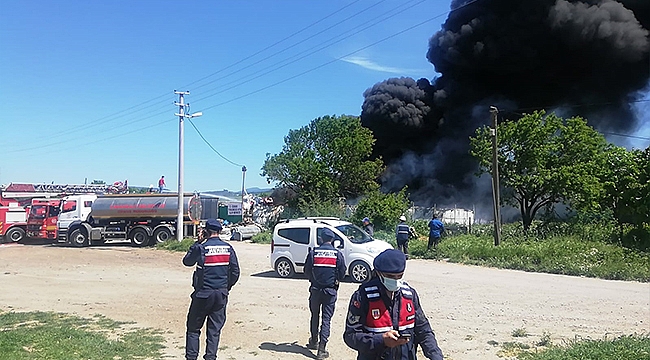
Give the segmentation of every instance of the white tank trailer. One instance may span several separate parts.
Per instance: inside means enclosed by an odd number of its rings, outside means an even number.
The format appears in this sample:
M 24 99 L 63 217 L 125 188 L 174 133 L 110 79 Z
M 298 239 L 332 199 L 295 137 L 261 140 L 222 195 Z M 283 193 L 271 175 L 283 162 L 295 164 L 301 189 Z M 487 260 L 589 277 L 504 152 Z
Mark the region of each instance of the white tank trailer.
M 99 244 L 109 240 L 129 240 L 134 246 L 146 246 L 151 244 L 162 243 L 175 237 L 178 206 L 178 199 L 177 194 L 169 194 L 143 195 L 108 195 L 97 197 L 90 205 L 90 211 L 85 220 L 74 221 L 65 229 L 61 229 L 64 233 L 59 235 L 59 239 L 78 247 L 88 246 L 94 243 Z M 202 197 L 196 194 L 188 194 L 184 196 L 183 209 L 184 226 L 188 229 L 202 220 L 218 215 L 209 209 L 215 209 L 218 198 Z M 79 201 L 80 208 L 87 202 Z M 183 233 L 191 233 L 190 230 Z

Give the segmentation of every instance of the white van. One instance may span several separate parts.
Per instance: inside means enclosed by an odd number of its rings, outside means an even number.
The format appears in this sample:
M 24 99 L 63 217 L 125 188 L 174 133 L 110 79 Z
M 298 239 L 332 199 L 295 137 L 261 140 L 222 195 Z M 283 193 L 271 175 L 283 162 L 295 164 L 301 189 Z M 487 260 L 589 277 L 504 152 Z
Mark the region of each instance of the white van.
M 321 243 L 320 234 L 324 228 L 328 228 L 336 235 L 333 243 L 344 255 L 348 275 L 356 282 L 364 282 L 370 279 L 373 261 L 378 254 L 387 249 L 392 249 L 391 245 L 383 241 L 374 239 L 358 227 L 351 223 L 337 218 L 319 217 L 307 217 L 307 218 L 283 220 L 275 226 L 271 246 L 271 265 L 279 276 L 284 278 L 290 277 L 297 272 L 302 272 L 310 248 L 315 248 Z

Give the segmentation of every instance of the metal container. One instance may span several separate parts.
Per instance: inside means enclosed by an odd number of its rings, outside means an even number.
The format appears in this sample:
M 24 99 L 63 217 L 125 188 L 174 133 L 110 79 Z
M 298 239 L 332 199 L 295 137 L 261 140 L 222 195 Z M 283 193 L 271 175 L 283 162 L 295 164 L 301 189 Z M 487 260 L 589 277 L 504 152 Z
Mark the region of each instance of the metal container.
M 178 199 L 177 194 L 161 195 L 142 195 L 138 196 L 130 195 L 116 195 L 100 196 L 93 202 L 90 216 L 96 219 L 165 219 L 173 220 L 177 217 L 178 207 Z M 201 216 L 201 202 L 196 200 L 195 196 L 188 194 L 183 198 L 183 214 L 185 220 L 197 220 L 188 212 L 192 211 L 192 215 L 197 214 L 196 218 Z

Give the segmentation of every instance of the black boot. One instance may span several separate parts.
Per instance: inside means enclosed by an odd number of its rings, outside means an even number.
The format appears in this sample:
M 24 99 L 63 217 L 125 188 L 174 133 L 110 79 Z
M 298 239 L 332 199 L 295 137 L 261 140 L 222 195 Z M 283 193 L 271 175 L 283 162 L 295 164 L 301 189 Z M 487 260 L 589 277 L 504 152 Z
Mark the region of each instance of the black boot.
M 318 350 L 316 358 L 317 360 L 321 360 L 329 357 L 329 352 L 325 350 L 326 344 L 326 343 L 321 342 L 318 347 Z
M 314 338 L 310 338 L 308 344 L 307 343 L 307 348 L 311 350 L 316 350 L 318 347 L 318 339 Z

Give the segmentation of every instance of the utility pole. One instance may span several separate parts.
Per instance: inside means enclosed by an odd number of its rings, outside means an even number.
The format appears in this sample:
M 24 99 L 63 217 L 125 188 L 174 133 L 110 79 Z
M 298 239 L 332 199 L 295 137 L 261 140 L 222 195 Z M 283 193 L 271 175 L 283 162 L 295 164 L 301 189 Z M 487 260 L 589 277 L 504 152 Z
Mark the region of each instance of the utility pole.
M 246 166 L 242 166 L 242 186 L 241 197 L 242 195 L 241 205 L 242 223 L 244 222 L 244 202 L 245 182 L 245 175 L 247 170 Z
M 490 109 L 492 124 L 491 133 L 492 139 L 492 180 L 494 211 L 494 242 L 495 246 L 499 245 L 501 241 L 501 227 L 500 204 L 500 190 L 499 183 L 498 160 L 497 131 L 497 124 L 498 110 L 496 106 L 491 106 Z
M 177 222 L 177 239 L 179 242 L 183 240 L 184 224 L 184 216 L 183 212 L 184 204 L 183 190 L 184 172 L 184 126 L 185 110 L 184 95 L 189 95 L 190 91 L 178 91 L 174 90 L 175 94 L 179 95 L 179 101 L 174 104 L 179 106 L 179 112 L 174 115 L 179 116 L 179 152 L 178 175 L 178 199 Z

